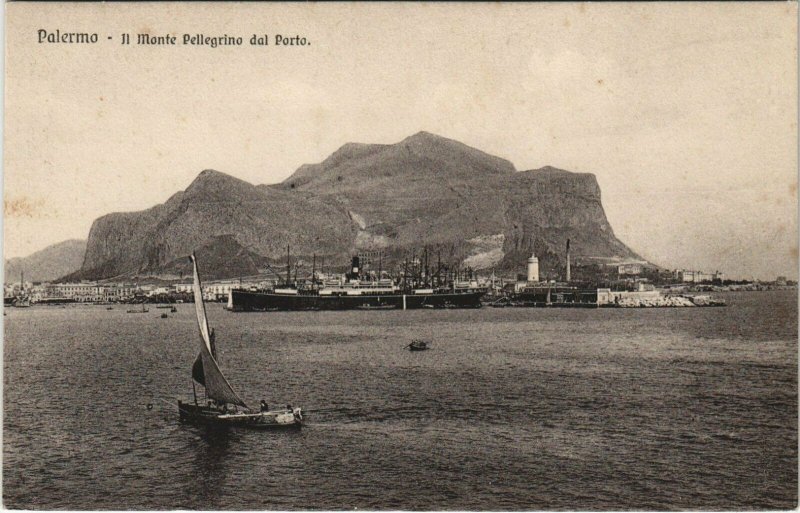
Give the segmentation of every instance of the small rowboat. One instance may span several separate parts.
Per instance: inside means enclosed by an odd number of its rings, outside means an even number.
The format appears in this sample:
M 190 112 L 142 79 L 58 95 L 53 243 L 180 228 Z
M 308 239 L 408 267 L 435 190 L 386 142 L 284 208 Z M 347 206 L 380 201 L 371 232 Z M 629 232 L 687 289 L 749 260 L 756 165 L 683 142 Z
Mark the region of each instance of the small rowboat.
M 414 351 L 421 351 L 429 349 L 427 342 L 420 340 L 413 340 L 407 347 L 409 350 Z

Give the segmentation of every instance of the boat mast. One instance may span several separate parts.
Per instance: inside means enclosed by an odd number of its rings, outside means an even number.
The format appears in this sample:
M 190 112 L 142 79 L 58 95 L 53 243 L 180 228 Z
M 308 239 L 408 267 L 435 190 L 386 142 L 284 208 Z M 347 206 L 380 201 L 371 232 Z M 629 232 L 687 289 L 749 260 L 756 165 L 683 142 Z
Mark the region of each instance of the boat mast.
M 198 402 L 197 398 L 195 382 L 193 378 L 191 381 L 192 381 L 193 393 L 195 406 L 198 407 Z
M 290 283 L 291 278 L 290 261 L 290 245 L 287 244 L 287 262 L 286 266 L 287 270 L 286 281 L 286 286 L 288 287 Z
M 312 258 L 312 288 L 314 287 L 316 283 L 315 272 L 316 267 L 315 266 L 315 253 L 313 253 Z
M 412 250 L 412 258 L 411 263 L 413 267 L 413 274 L 412 287 L 417 288 L 418 279 L 419 265 L 416 258 L 416 250 Z
M 436 274 L 437 278 L 437 287 L 441 287 L 442 283 L 441 282 L 441 249 L 440 247 L 437 251 L 437 270 Z
M 424 286 L 427 288 L 429 285 L 429 270 L 428 249 L 426 245 L 424 253 Z

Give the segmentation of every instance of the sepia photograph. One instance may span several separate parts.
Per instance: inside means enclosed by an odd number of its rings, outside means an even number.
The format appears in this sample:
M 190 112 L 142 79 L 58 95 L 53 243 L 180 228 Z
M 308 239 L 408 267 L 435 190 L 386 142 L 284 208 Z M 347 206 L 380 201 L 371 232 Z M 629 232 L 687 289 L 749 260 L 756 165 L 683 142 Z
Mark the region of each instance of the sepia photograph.
M 798 508 L 798 6 L 797 2 L 541 3 L 409 3 L 43 2 L 12 1 L 5 4 L 3 160 L 2 507 L 9 510 L 545 511 L 790 510 Z

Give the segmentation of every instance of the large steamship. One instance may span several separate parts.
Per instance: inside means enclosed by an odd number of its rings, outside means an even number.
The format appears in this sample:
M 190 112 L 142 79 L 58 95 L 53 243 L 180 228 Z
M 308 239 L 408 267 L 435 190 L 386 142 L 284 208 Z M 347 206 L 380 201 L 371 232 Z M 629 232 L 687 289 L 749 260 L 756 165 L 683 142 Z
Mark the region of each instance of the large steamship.
M 460 282 L 453 280 L 448 284 L 435 278 L 427 271 L 417 274 L 418 279 L 406 280 L 408 272 L 404 272 L 402 281 L 398 283 L 388 278 L 369 279 L 360 267 L 359 256 L 352 259 L 352 269 L 340 280 L 317 281 L 314 277 L 310 286 L 304 288 L 285 286 L 263 291 L 231 290 L 227 307 L 233 311 L 328 310 L 374 310 L 440 308 L 479 308 L 486 291 L 473 282 Z

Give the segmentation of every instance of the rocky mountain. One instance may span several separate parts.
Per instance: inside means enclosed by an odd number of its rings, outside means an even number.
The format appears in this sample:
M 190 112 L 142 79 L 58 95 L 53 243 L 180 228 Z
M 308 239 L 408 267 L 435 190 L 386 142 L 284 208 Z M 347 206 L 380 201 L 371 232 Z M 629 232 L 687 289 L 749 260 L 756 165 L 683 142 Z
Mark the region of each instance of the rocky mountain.
M 426 246 L 451 265 L 523 271 L 526 258 L 534 251 L 540 258 L 543 272 L 561 267 L 566 240 L 571 240 L 575 260 L 640 258 L 615 237 L 602 208 L 599 186 L 592 174 L 578 174 L 549 167 L 518 172 L 512 163 L 449 139 L 421 132 L 393 145 L 346 144 L 319 164 L 305 164 L 281 184 L 255 186 L 216 171 L 204 170 L 185 191 L 177 193 L 165 203 L 142 212 L 109 214 L 93 222 L 81 271 L 73 277 L 98 278 L 152 274 L 170 275 L 187 270 L 185 256 L 196 249 L 208 276 L 217 277 L 255 274 L 271 263 L 282 263 L 288 243 L 294 256 L 309 261 L 312 254 L 325 255 L 328 263 L 344 265 L 352 252 L 382 249 L 388 265 Z
M 222 277 L 234 271 L 242 272 L 256 270 L 255 260 L 284 255 L 287 243 L 300 252 L 312 252 L 316 248 L 323 248 L 334 253 L 347 253 L 354 231 L 349 216 L 340 208 L 315 198 L 297 197 L 281 190 L 258 187 L 217 171 L 204 170 L 187 189 L 174 195 L 165 203 L 140 212 L 108 214 L 96 220 L 91 227 L 85 256 L 80 272 L 69 278 L 106 278 L 153 274 L 182 268 L 186 257 L 194 250 L 202 262 L 214 261 L 216 265 L 204 264 L 205 276 Z
M 23 271 L 26 282 L 36 282 L 51 281 L 81 268 L 87 243 L 85 240 L 68 240 L 53 245 L 25 257 L 12 258 L 5 261 L 4 272 L 4 279 L 6 283 L 19 282 Z

